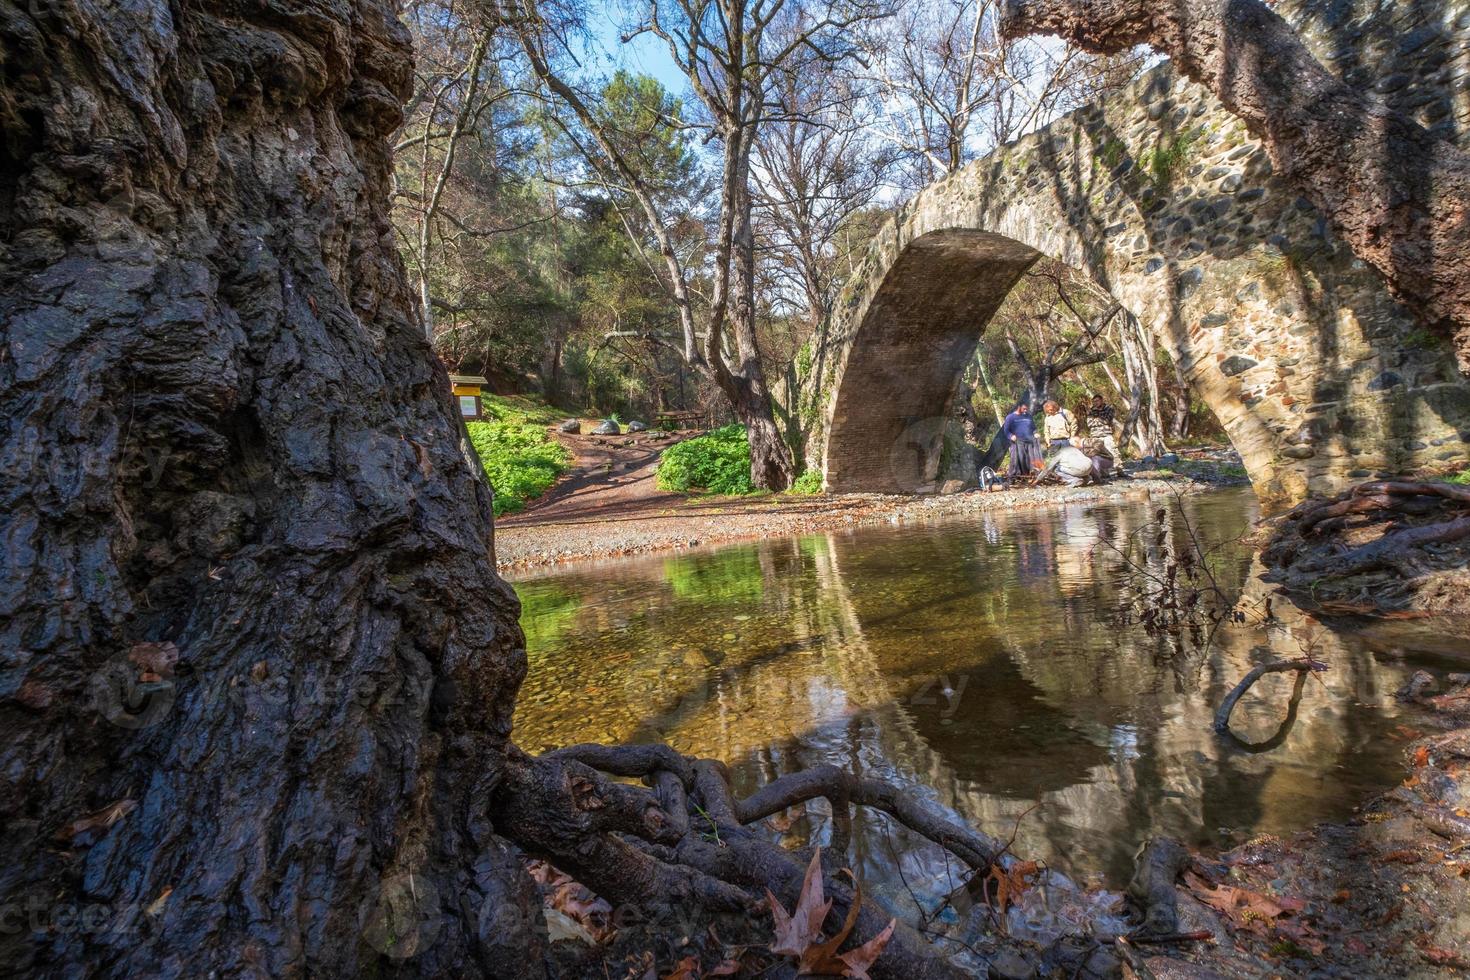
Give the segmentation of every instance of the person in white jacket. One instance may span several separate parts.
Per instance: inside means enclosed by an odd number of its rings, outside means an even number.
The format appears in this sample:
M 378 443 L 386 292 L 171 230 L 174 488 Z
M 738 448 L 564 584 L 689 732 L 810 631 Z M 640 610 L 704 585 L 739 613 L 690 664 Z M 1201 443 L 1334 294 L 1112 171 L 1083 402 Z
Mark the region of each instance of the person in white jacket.
M 1044 430 L 1044 437 L 1049 450 L 1056 451 L 1070 444 L 1073 439 L 1079 436 L 1075 418 L 1070 411 L 1062 407 L 1055 400 L 1048 400 L 1042 405 L 1045 413 Z

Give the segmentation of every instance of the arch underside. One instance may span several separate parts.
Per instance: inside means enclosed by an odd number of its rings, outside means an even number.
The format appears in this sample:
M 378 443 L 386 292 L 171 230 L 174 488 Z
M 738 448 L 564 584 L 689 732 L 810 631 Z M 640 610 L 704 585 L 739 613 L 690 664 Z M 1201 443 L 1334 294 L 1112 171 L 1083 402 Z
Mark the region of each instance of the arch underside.
M 895 260 L 861 318 L 841 374 L 829 421 L 825 469 L 827 489 L 838 493 L 851 491 L 909 493 L 936 480 L 944 441 L 945 413 L 962 372 L 973 356 L 983 329 L 1025 271 L 1042 255 L 1039 251 L 1006 236 L 978 230 L 956 229 L 930 232 L 910 242 Z

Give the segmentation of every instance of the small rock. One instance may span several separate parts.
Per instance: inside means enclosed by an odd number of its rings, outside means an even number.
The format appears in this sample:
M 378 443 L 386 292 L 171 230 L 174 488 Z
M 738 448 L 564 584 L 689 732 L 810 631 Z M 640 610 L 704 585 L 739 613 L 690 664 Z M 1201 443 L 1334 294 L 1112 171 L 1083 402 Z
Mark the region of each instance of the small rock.
M 939 493 L 947 495 L 958 493 L 965 489 L 967 485 L 965 481 L 957 479 L 945 480 L 939 489 Z
M 581 430 L 581 424 L 579 420 L 575 419 L 567 419 L 558 426 L 559 432 L 570 434 L 580 434 Z
M 646 424 L 635 420 L 629 422 L 626 428 L 629 433 L 634 433 L 646 431 L 648 427 Z
M 1035 968 L 1022 957 L 1012 951 L 1001 951 L 991 958 L 988 963 L 988 975 L 991 980 L 1030 980 L 1036 976 Z
M 1396 697 L 1401 700 L 1408 701 L 1416 700 L 1433 691 L 1437 685 L 1436 679 L 1426 671 L 1418 670 L 1410 678 L 1396 693 Z

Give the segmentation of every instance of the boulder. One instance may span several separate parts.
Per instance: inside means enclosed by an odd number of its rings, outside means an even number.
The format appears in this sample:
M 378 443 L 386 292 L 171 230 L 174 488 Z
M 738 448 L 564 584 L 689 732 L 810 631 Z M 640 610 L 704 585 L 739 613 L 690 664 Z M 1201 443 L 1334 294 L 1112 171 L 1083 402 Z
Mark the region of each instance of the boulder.
M 943 482 L 939 489 L 939 493 L 946 495 L 959 493 L 966 489 L 969 485 L 966 481 L 958 479 L 950 479 Z
M 592 434 L 597 435 L 617 435 L 621 434 L 621 429 L 617 423 L 611 419 L 607 419 L 592 430 Z
M 580 434 L 581 430 L 581 424 L 579 420 L 575 419 L 567 419 L 558 426 L 560 432 L 568 434 Z
M 646 431 L 648 427 L 646 424 L 635 420 L 629 422 L 626 428 L 629 433 L 636 433 Z

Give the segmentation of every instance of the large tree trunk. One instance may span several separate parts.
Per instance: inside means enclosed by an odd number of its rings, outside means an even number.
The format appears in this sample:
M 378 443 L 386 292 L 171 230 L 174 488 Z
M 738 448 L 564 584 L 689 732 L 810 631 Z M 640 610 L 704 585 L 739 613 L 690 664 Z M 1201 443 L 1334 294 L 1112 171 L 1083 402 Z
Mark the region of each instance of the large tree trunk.
M 802 886 L 801 864 L 747 826 L 808 798 L 877 808 L 956 853 L 980 878 L 1004 858 L 1002 845 L 891 785 L 835 771 L 796 774 L 737 801 L 722 765 L 687 760 L 661 745 L 527 757 L 509 743 L 512 708 L 526 665 L 514 594 L 494 573 L 490 491 L 470 451 L 445 377 L 421 332 L 387 216 L 387 143 L 408 83 L 408 40 L 387 0 L 284 9 L 218 3 L 95 5 L 75 1 L 0 8 L 0 105 L 7 139 L 0 147 L 0 496 L 0 772 L 1 957 L 13 974 L 52 977 L 474 976 L 532 978 L 547 973 L 544 923 L 519 849 L 556 862 L 611 900 L 663 911 L 736 910 L 749 917 L 767 886 L 790 908 Z M 900 926 L 872 972 L 877 979 L 959 976 L 941 952 Z M 859 942 L 877 935 L 888 917 L 871 903 L 858 910 Z M 856 897 L 833 877 L 830 933 Z M 651 790 L 609 780 L 590 767 L 650 780 Z
M 1316 61 L 1292 28 L 1259 0 L 1181 0 L 1165 3 L 1142 0 L 1007 0 L 1001 23 L 1007 37 L 1050 32 L 1088 51 L 1108 55 L 1145 43 L 1169 56 L 1182 74 L 1207 88 L 1262 141 L 1277 172 L 1325 215 L 1354 253 L 1381 273 L 1390 289 L 1427 326 L 1452 338 L 1462 372 L 1470 370 L 1470 156 L 1368 94 L 1343 83 Z
M 0 893 L 30 911 L 19 935 L 7 917 L 2 958 L 29 975 L 349 976 L 382 973 L 408 952 L 422 974 L 530 976 L 541 962 L 527 917 L 499 914 L 527 903 L 527 882 L 481 815 L 505 764 L 512 707 L 525 665 L 514 594 L 494 573 L 489 487 L 469 460 L 446 380 L 419 329 L 387 215 L 388 147 L 409 82 L 409 39 L 388 0 L 344 0 L 333 5 L 87 4 L 76 0 L 0 10 L 0 114 L 0 409 L 5 497 L 0 512 L 0 703 L 3 836 Z
M 732 240 L 730 326 L 734 341 L 736 364 L 730 372 L 719 371 L 719 379 L 738 417 L 746 428 L 751 454 L 751 480 L 757 488 L 780 491 L 788 488 L 795 476 L 793 455 L 776 422 L 757 339 L 755 297 L 755 241 L 752 220 L 753 207 L 749 187 L 749 160 L 747 152 L 741 159 L 734 178 L 734 212 L 735 232 Z

